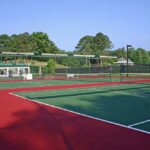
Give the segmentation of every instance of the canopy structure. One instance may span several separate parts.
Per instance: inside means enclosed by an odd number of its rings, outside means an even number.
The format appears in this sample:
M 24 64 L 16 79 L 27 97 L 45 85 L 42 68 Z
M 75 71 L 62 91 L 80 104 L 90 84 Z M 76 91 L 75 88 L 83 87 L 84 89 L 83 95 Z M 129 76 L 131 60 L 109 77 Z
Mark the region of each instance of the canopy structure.
M 72 54 L 62 54 L 46 53 L 41 53 L 35 52 L 37 53 L 25 52 L 1 52 L 0 54 L 1 60 L 4 60 L 6 58 L 22 58 L 26 60 L 34 58 L 54 58 L 56 61 L 56 58 L 60 59 L 60 58 L 64 59 L 62 58 L 72 58 L 77 59 L 77 58 L 81 59 L 85 59 L 86 63 L 86 67 L 88 63 L 89 62 L 93 63 L 94 62 L 98 62 L 97 64 L 101 66 L 103 66 L 103 62 L 107 59 L 115 59 L 118 57 L 114 56 L 108 56 L 102 55 L 98 56 L 92 55 L 88 55 L 74 54 L 70 53 Z
M 0 63 L 0 77 L 18 77 L 22 76 L 22 77 L 28 74 L 30 74 L 30 66 L 29 68 L 28 64 L 22 63 L 17 63 L 19 64 L 13 63 Z
M 0 56 L 3 57 L 10 57 L 8 56 L 12 57 L 10 56 L 15 57 L 73 57 L 88 58 L 93 58 L 97 56 L 93 55 L 87 55 L 73 54 L 60 54 L 46 53 L 36 53 L 26 52 L 28 53 L 24 52 L 1 52 Z M 108 56 L 100 55 L 99 58 L 109 58 L 107 59 L 118 58 L 115 56 Z
M 117 62 L 114 63 L 116 64 L 123 65 L 127 65 L 127 60 L 123 58 L 119 58 Z M 128 61 L 128 65 L 133 65 L 135 63 L 133 62 L 132 62 L 129 58 Z

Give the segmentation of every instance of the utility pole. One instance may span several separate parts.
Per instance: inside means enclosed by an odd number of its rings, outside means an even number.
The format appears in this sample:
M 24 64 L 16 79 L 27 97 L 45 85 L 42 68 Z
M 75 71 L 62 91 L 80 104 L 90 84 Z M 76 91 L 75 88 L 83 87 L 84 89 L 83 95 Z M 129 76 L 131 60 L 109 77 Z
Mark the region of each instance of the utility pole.
M 128 57 L 128 51 L 131 46 L 132 48 L 132 45 L 127 45 L 127 65 L 126 63 L 127 71 L 127 78 L 128 76 L 128 59 L 129 55 Z

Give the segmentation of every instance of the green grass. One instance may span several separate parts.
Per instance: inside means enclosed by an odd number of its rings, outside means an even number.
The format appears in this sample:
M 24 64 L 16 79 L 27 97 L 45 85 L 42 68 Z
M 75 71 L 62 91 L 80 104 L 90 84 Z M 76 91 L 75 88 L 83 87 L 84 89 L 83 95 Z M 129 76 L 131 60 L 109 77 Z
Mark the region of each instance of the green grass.
M 150 93 L 150 85 L 148 84 L 133 84 L 129 85 L 123 85 L 107 86 L 90 88 L 76 89 L 72 89 L 53 91 L 40 91 L 36 92 L 20 93 L 16 93 L 27 98 L 41 102 L 59 107 L 91 116 L 122 124 L 127 126 L 145 120 L 150 119 L 150 103 L 149 99 Z M 145 130 L 150 131 L 149 127 L 143 126 L 138 128 L 147 129 Z

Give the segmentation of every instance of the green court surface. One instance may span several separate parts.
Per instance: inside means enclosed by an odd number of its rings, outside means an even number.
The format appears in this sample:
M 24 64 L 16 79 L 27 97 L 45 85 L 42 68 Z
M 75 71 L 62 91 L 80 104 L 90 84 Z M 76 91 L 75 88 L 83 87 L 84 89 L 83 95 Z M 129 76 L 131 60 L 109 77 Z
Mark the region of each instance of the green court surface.
M 135 125 L 134 127 L 139 129 L 149 131 L 150 133 L 150 119 L 149 121 L 138 125 Z
M 87 74 L 77 75 L 76 77 L 72 79 L 73 78 L 65 79 L 66 80 L 61 79 L 53 80 L 55 79 L 45 80 L 39 80 L 23 81 L 17 81 L 10 80 L 4 81 L 0 80 L 0 89 L 14 88 L 29 87 L 36 87 L 45 86 L 58 85 L 75 84 L 84 84 L 89 83 L 104 82 L 108 83 L 113 82 L 130 82 L 136 82 L 145 79 L 149 79 L 147 78 L 135 78 L 137 77 L 131 78 L 121 77 L 117 74 L 114 74 L 112 75 L 108 73 L 103 73 L 105 74 L 93 74 L 95 75 Z
M 0 89 L 14 88 L 27 87 L 36 87 L 45 86 L 58 85 L 73 84 L 85 83 L 89 83 L 89 81 L 84 81 L 68 80 L 40 80 L 36 81 L 32 81 L 18 82 L 0 82 Z
M 10 82 L 0 82 L 0 89 L 14 88 L 29 87 L 37 87 L 44 86 L 59 85 L 75 84 L 84 84 L 88 83 L 101 82 L 110 82 L 110 78 L 104 78 L 92 79 L 88 78 L 90 79 L 73 80 L 45 80 L 29 81 L 20 81 L 20 82 L 18 81 L 14 82 L 16 81 Z M 115 79 L 112 81 L 117 81 L 120 79 Z
M 120 124 L 130 127 L 138 129 L 150 133 L 150 98 L 149 100 L 150 94 L 150 86 L 149 82 L 144 84 L 125 84 L 109 86 L 94 87 L 82 88 L 71 89 L 59 90 L 49 90 L 45 91 L 14 93 L 16 94 L 29 99 L 58 107 L 79 113 L 90 116 Z

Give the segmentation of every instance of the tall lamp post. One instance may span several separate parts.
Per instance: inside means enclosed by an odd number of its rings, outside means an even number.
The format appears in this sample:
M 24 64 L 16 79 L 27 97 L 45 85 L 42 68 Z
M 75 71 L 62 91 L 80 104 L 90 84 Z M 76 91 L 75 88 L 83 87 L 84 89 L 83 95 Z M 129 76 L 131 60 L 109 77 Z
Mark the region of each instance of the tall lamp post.
M 132 45 L 127 45 L 127 65 L 126 63 L 127 67 L 127 78 L 128 76 L 128 51 L 130 47 L 131 49 Z
M 1 60 L 1 62 L 3 57 L 2 54 L 3 49 L 5 49 L 5 45 L 3 44 L 0 45 L 0 50 Z

